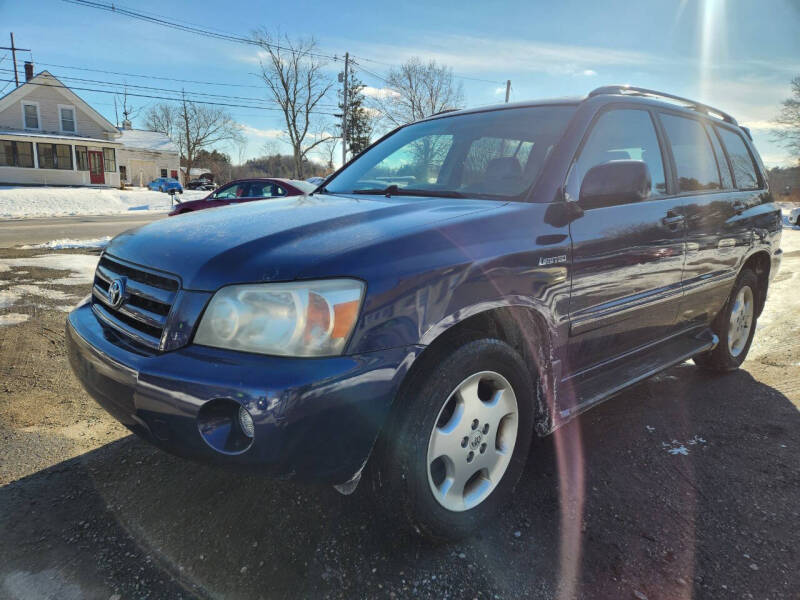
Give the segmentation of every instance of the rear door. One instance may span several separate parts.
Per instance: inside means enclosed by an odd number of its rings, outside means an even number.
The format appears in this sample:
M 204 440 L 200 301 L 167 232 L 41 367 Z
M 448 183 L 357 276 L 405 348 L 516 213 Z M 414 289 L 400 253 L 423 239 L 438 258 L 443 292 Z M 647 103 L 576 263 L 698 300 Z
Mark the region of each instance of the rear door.
M 682 213 L 686 217 L 687 235 L 687 249 L 683 280 L 684 295 L 681 302 L 679 322 L 688 324 L 692 322 L 704 323 L 710 320 L 724 304 L 742 260 L 751 245 L 751 231 L 744 213 L 748 203 L 747 195 L 736 190 L 729 159 L 722 146 L 715 127 L 703 118 L 659 110 L 659 118 L 663 126 L 669 149 L 668 155 L 673 167 L 677 192 L 683 199 Z
M 568 372 L 576 373 L 668 336 L 674 328 L 680 302 L 685 236 L 683 218 L 678 212 L 683 200 L 671 196 L 667 167 L 653 115 L 649 109 L 613 106 L 597 117 L 570 171 L 566 187 L 569 199 L 577 200 L 584 175 L 596 165 L 615 160 L 640 160 L 646 163 L 651 174 L 652 186 L 650 197 L 643 201 L 586 209 L 583 215 L 569 225 L 573 247 L 573 266 L 570 302 L 570 335 L 567 352 Z

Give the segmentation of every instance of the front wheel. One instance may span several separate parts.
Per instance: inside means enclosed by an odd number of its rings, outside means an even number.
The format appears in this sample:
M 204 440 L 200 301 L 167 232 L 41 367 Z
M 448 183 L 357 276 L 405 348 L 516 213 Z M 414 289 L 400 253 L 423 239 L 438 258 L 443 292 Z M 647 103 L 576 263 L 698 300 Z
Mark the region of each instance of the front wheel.
M 483 339 L 465 343 L 441 359 L 430 361 L 415 374 L 397 401 L 395 421 L 387 432 L 386 448 L 379 465 L 383 493 L 390 507 L 397 508 L 416 531 L 435 539 L 458 539 L 480 532 L 480 526 L 510 500 L 525 465 L 533 433 L 533 380 L 520 355 L 506 343 L 495 339 Z
M 749 269 L 742 271 L 734 286 L 728 301 L 712 325 L 712 329 L 719 338 L 719 342 L 715 350 L 693 357 L 694 363 L 703 368 L 716 371 L 731 371 L 737 369 L 744 361 L 749 351 L 756 328 L 757 318 L 756 300 L 758 289 L 758 280 L 754 272 Z

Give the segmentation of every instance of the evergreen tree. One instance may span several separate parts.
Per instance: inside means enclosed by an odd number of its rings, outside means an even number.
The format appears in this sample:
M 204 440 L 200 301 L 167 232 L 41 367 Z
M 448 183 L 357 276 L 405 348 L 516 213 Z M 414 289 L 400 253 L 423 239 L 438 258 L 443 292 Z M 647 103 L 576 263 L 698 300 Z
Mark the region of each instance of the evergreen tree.
M 374 126 L 374 118 L 365 105 L 365 96 L 363 92 L 365 86 L 358 78 L 351 65 L 348 74 L 348 92 L 347 125 L 348 150 L 351 157 L 357 155 L 370 145 Z M 343 90 L 338 91 L 340 111 L 344 109 L 343 100 Z M 339 136 L 341 139 L 341 126 L 339 126 Z

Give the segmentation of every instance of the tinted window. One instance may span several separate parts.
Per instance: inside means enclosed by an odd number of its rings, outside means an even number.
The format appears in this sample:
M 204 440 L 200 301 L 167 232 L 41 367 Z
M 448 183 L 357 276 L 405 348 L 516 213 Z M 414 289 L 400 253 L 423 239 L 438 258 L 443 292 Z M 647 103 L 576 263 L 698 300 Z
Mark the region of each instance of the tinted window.
M 586 173 L 594 166 L 616 160 L 635 160 L 645 162 L 649 169 L 652 181 L 651 197 L 666 195 L 666 179 L 660 150 L 652 119 L 647 111 L 632 109 L 620 109 L 606 112 L 597 119 L 575 165 L 571 171 L 567 189 L 568 193 L 572 199 L 578 199 L 581 184 Z
M 713 190 L 721 188 L 720 176 L 709 139 L 702 124 L 696 120 L 672 115 L 662 114 L 661 118 L 671 146 L 677 170 L 679 192 Z
M 722 183 L 724 189 L 730 189 L 734 188 L 732 175 L 724 152 L 717 135 L 707 129 L 708 134 L 713 146 L 720 172 Z
M 759 189 L 759 184 L 756 169 L 751 156 L 747 149 L 744 141 L 739 134 L 724 128 L 716 128 L 720 135 L 727 151 L 733 170 L 736 186 L 739 189 Z
M 326 185 L 327 191 L 334 193 L 376 193 L 391 185 L 399 187 L 397 194 L 450 193 L 476 197 L 520 198 L 532 186 L 541 170 L 550 149 L 558 142 L 575 110 L 573 105 L 517 108 L 455 115 L 415 123 L 403 128 L 357 157 L 349 166 Z
M 251 182 L 249 188 L 247 195 L 247 197 L 254 197 L 258 198 L 263 197 L 265 198 L 285 195 L 285 191 L 275 184 L 268 182 Z

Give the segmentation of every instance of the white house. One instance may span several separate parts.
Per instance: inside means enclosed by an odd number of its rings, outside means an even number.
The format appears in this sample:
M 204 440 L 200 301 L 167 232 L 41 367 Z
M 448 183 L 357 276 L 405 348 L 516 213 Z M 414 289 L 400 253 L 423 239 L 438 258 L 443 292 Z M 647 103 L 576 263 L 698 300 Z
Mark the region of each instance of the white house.
M 170 177 L 178 179 L 179 169 L 179 156 L 178 149 L 169 137 L 160 132 L 132 129 L 129 121 L 123 121 L 123 127 L 119 129 L 120 135 L 118 139 L 123 145 L 118 152 L 118 160 L 120 177 L 127 185 L 142 186 L 159 177 Z
M 179 157 L 177 149 L 167 137 L 159 133 L 132 129 L 127 121 L 120 130 L 46 70 L 33 76 L 33 64 L 25 62 L 26 82 L 0 98 L 0 184 L 18 184 L 119 186 L 121 179 L 133 185 L 144 185 L 159 176 L 177 176 L 179 169 Z

